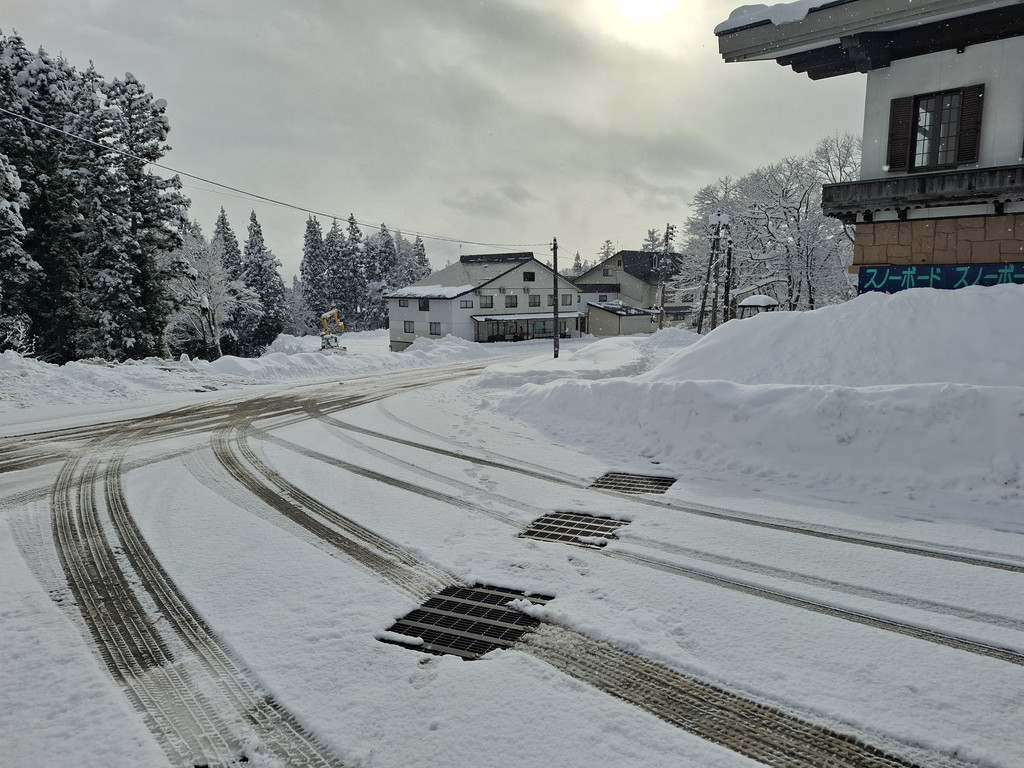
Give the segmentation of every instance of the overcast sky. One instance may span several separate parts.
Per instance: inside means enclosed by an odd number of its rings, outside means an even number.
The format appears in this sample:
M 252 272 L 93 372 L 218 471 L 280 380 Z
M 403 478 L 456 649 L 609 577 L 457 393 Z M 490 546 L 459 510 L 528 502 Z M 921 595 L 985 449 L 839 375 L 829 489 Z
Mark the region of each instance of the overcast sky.
M 724 64 L 712 30 L 743 0 L 680 0 L 675 10 L 655 22 L 633 17 L 664 0 L 64 0 L 3 0 L 0 31 L 19 31 L 30 48 L 42 47 L 84 70 L 91 59 L 107 80 L 131 71 L 156 97 L 167 99 L 171 150 L 162 162 L 182 171 L 288 203 L 345 218 L 353 212 L 367 234 L 384 222 L 393 230 L 442 236 L 457 242 L 425 239 L 430 260 L 439 267 L 465 253 L 531 249 L 546 261 L 552 236 L 558 237 L 560 259 L 593 258 L 606 239 L 623 248 L 639 248 L 647 229 L 685 221 L 694 191 L 724 175 L 738 176 L 789 154 L 805 153 L 825 134 L 862 131 L 864 78 L 854 74 L 817 82 L 771 62 Z M 185 178 L 192 214 L 208 234 L 222 205 L 241 241 L 253 208 L 287 279 L 298 269 L 307 214 L 234 195 Z

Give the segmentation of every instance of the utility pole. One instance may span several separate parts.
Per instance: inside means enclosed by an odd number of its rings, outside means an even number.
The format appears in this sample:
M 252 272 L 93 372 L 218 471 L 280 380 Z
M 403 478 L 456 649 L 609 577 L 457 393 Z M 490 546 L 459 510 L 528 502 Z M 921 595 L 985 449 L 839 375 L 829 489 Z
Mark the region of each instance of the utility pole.
M 726 237 L 726 275 L 724 285 L 724 295 L 723 324 L 734 318 L 731 301 L 732 266 L 733 244 L 731 237 Z
M 664 281 L 665 275 L 665 266 L 668 262 L 668 256 L 675 231 L 675 226 L 667 223 L 665 229 L 662 254 L 660 261 L 656 266 L 658 274 L 658 286 L 659 330 L 664 328 L 665 318 L 665 285 Z
M 709 224 L 714 226 L 711 242 L 711 249 L 706 272 L 704 288 L 702 294 L 700 313 L 698 320 L 697 334 L 702 332 L 708 292 L 713 273 L 715 283 L 711 323 L 714 329 L 717 320 L 716 315 L 717 311 L 718 275 L 718 259 L 720 250 L 721 232 L 722 226 L 729 224 L 729 217 L 719 209 L 716 213 L 709 215 L 708 220 Z
M 552 241 L 553 289 L 553 318 L 554 322 L 553 345 L 553 356 L 556 360 L 559 356 L 559 338 L 560 334 L 559 317 L 559 290 L 558 282 L 559 278 L 558 267 L 558 251 L 557 238 L 553 237 Z

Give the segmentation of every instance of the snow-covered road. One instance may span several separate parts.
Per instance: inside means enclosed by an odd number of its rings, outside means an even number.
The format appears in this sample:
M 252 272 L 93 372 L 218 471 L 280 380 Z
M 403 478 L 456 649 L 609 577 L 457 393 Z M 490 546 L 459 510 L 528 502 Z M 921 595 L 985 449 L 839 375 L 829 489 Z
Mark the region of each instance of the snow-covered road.
M 40 765 L 228 764 L 244 755 L 253 765 L 721 765 L 753 765 L 747 753 L 774 765 L 819 765 L 822 734 L 848 734 L 917 765 L 959 765 L 955 753 L 987 765 L 1012 766 L 1024 757 L 1015 733 L 1024 687 L 1024 609 L 1019 598 L 1024 556 L 998 537 L 936 524 L 898 528 L 820 510 L 753 499 L 727 508 L 678 489 L 634 497 L 587 487 L 612 466 L 484 409 L 467 422 L 465 378 L 484 367 L 472 364 L 218 398 L 158 415 L 25 437 L 5 444 L 5 459 L 22 462 L 6 473 L 11 537 L 0 542 L 16 583 L 3 591 L 3 672 L 22 701 L 0 701 L 6 745 Z M 455 582 L 487 584 L 555 596 L 542 610 L 546 629 L 521 646 L 471 663 L 377 642 L 384 630 L 434 590 Z M 607 548 L 589 549 L 518 537 L 532 520 L 558 510 L 628 520 Z M 695 715 L 671 695 L 684 681 L 712 685 L 731 698 L 715 705 L 706 696 Z M 626 691 L 615 680 L 637 656 L 647 660 Z M 844 765 L 898 765 L 856 750 Z M 800 728 L 803 757 L 778 732 Z M 765 711 L 782 719 L 765 739 Z M 736 721 L 708 727 L 727 710 Z M 734 713 L 751 701 L 770 707 Z
M 309 352 L 316 339 L 283 339 L 262 359 L 52 365 L 0 354 L 0 762 L 31 766 L 249 765 L 476 766 L 973 766 L 1013 768 L 1024 764 L 1024 429 L 1024 353 L 1011 318 L 1024 313 L 1024 289 L 1002 287 L 864 297 L 812 313 L 781 313 L 728 324 L 703 338 L 680 330 L 567 344 L 559 360 L 538 343 L 479 345 L 445 338 L 393 355 L 383 334 L 347 335 L 348 357 Z M 472 636 L 452 606 L 490 599 L 496 589 L 524 594 L 514 605 L 538 628 L 475 661 L 428 654 L 407 634 L 435 620 Z M 615 539 L 583 534 L 583 546 L 531 538 L 537 524 L 600 515 Z M 591 487 L 609 471 L 675 478 L 664 494 L 628 494 Z M 497 633 L 517 623 L 498 610 Z M 438 589 L 447 597 L 413 614 Z

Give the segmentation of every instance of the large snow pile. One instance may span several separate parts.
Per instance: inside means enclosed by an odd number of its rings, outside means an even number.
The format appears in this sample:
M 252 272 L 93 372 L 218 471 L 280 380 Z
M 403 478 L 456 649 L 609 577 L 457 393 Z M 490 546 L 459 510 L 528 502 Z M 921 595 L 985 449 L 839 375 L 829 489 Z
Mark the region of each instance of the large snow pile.
M 719 475 L 807 488 L 814 494 L 842 487 L 866 494 L 958 494 L 973 501 L 997 503 L 1024 496 L 1024 345 L 1020 337 L 1024 310 L 1024 286 L 999 286 L 955 291 L 911 290 L 892 295 L 868 294 L 842 305 L 807 313 L 773 313 L 727 324 L 640 375 L 596 381 L 570 375 L 554 381 L 530 362 L 518 365 L 524 383 L 498 400 L 490 388 L 486 397 L 501 411 L 547 431 L 561 441 L 581 444 L 624 469 L 685 477 Z M 506 364 L 506 380 L 512 381 L 516 365 Z

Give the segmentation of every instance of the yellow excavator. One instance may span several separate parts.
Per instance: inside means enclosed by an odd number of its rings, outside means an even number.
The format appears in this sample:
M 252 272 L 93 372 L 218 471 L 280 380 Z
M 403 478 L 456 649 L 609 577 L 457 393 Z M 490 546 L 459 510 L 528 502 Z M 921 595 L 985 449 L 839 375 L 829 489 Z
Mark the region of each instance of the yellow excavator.
M 339 335 L 345 331 L 345 324 L 341 321 L 338 309 L 333 309 L 328 312 L 322 314 L 323 329 L 320 335 L 321 339 L 321 351 L 326 352 L 346 352 L 346 347 L 340 346 Z M 330 323 L 332 323 L 337 331 L 337 334 L 331 332 Z

